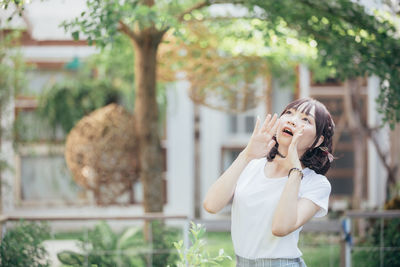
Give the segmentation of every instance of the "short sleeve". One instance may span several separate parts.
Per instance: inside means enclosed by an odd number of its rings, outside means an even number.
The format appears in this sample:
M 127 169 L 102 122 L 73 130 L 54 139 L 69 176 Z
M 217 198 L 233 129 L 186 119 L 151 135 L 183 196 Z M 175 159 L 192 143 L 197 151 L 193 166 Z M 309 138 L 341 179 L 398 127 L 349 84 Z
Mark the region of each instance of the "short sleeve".
M 320 210 L 316 213 L 314 217 L 322 217 L 326 215 L 328 211 L 329 198 L 331 191 L 331 186 L 327 178 L 323 175 L 315 174 L 305 180 L 301 187 L 300 193 L 300 197 L 303 198 L 309 199 L 320 207 Z

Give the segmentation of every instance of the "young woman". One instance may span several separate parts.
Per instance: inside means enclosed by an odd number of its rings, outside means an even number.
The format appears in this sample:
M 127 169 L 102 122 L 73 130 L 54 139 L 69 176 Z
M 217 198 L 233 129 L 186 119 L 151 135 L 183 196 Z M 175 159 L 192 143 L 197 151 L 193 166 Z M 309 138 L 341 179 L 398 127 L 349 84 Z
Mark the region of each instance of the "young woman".
M 231 218 L 231 233 L 238 266 L 306 266 L 301 257 L 301 253 L 297 246 L 299 235 L 303 225 L 313 217 L 321 217 L 327 214 L 329 197 L 331 189 L 330 183 L 324 175 L 329 170 L 332 159 L 332 138 L 335 126 L 330 114 L 324 105 L 316 100 L 309 98 L 303 98 L 289 104 L 278 118 L 277 114 L 267 116 L 262 126 L 258 117 L 252 136 L 248 144 L 232 164 L 210 188 L 203 203 L 205 210 L 211 213 L 217 213 L 233 198 Z

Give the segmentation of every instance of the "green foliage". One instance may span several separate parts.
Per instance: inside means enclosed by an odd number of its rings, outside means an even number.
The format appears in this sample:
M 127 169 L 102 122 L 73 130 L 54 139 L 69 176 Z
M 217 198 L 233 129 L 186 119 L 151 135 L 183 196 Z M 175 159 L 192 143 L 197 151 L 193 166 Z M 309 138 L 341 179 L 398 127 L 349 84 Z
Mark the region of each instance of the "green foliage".
M 177 235 L 178 235 L 177 231 L 172 229 L 168 229 L 163 223 L 163 221 L 155 220 L 150 223 L 151 224 L 153 243 L 153 250 L 165 251 L 167 253 L 157 253 L 153 254 L 152 261 L 152 266 L 159 267 L 163 267 L 169 264 L 174 264 L 179 258 L 177 254 L 169 252 L 174 248 L 173 243 L 177 241 Z
M 384 248 L 382 252 L 383 260 L 383 266 L 400 266 L 399 250 L 400 248 L 400 219 L 395 218 L 391 219 L 387 219 L 384 221 L 382 227 L 383 233 L 381 236 L 381 219 L 372 220 L 370 227 L 368 229 L 367 238 L 356 245 L 364 248 L 361 250 L 353 251 L 353 261 L 361 264 L 366 267 L 382 266 L 380 264 L 381 257 L 380 250 L 381 246 Z
M 397 31 L 392 21 L 386 16 L 378 13 L 374 14 L 356 2 L 348 0 L 324 1 L 303 0 L 294 2 L 289 0 L 277 1 L 251 0 L 244 3 L 254 13 L 249 15 L 263 19 L 262 23 L 256 22 L 253 26 L 262 25 L 262 36 L 269 45 L 277 37 L 285 39 L 288 44 L 293 40 L 300 40 L 316 49 L 322 65 L 329 74 L 341 79 L 346 79 L 374 74 L 381 78 L 381 91 L 378 99 L 379 107 L 378 111 L 384 114 L 384 120 L 393 126 L 396 121 L 400 121 L 400 89 L 400 49 L 399 40 L 394 36 Z M 179 18 L 183 18 L 183 22 L 194 20 L 202 23 L 207 13 L 203 10 L 195 10 L 180 17 L 183 11 L 199 2 L 174 0 L 157 2 L 152 7 L 144 5 L 139 1 L 105 1 L 87 0 L 88 12 L 83 12 L 79 18 L 63 24 L 66 30 L 72 32 L 74 38 L 79 38 L 79 33 L 85 34 L 90 42 L 95 41 L 98 46 L 103 47 L 114 41 L 115 37 L 122 33 L 133 36 L 143 30 L 152 28 L 161 32 L 172 28 L 175 35 L 184 36 L 185 30 Z M 283 69 L 288 70 L 297 59 L 291 56 L 285 59 L 285 54 L 281 54 L 284 61 L 280 60 L 274 56 L 266 59 L 271 62 L 270 68 L 275 76 L 288 76 L 291 82 L 293 75 L 279 75 Z M 228 40 L 250 39 L 258 36 L 253 30 L 241 31 L 239 27 L 235 27 L 236 34 L 227 35 L 221 34 Z M 318 81 L 328 74 L 321 71 L 315 76 Z M 211 2 L 205 2 L 204 6 L 211 5 Z M 208 40 L 201 40 L 205 45 Z M 127 26 L 124 31 L 122 25 Z
M 124 92 L 129 91 L 127 83 L 131 82 L 133 76 L 129 76 L 132 72 L 128 71 L 133 64 L 126 60 L 126 57 L 133 56 L 131 51 L 127 50 L 124 41 L 119 39 L 115 45 L 116 49 L 109 47 L 98 54 L 92 56 L 79 68 L 77 73 L 71 73 L 71 78 L 63 82 L 56 83 L 49 88 L 40 96 L 39 103 L 38 113 L 44 120 L 48 121 L 54 132 L 59 125 L 66 133 L 84 116 L 95 110 L 108 104 L 126 98 Z
M 1 0 L 0 3 L 0 8 L 4 9 L 8 9 L 11 6 L 13 6 L 17 8 L 18 14 L 20 16 L 22 16 L 22 13 L 25 2 L 25 0 Z M 14 14 L 13 14 L 7 18 L 7 21 L 9 21 L 13 18 Z M 0 22 L 1 24 L 1 20 Z
M 108 79 L 113 85 L 124 93 L 125 107 L 131 110 L 132 104 L 134 101 L 133 96 L 134 82 L 135 78 L 134 71 L 134 63 L 135 57 L 131 43 L 128 37 L 121 35 L 114 39 L 114 42 L 105 47 L 98 53 L 93 55 L 86 59 L 86 64 L 78 71 L 80 72 L 79 79 L 84 81 L 85 77 L 91 79 L 95 78 L 91 75 L 95 72 L 96 79 Z
M 27 267 L 25 266 L 36 267 L 41 267 L 50 266 L 49 262 L 46 259 L 47 253 L 41 243 L 50 237 L 49 233 L 50 231 L 48 225 L 44 224 L 40 224 L 21 221 L 13 228 L 6 232 L 0 244 L 0 266 Z
M 117 102 L 119 95 L 118 90 L 111 85 L 107 80 L 93 80 L 75 81 L 77 80 L 55 85 L 51 88 L 41 95 L 38 112 L 44 118 L 48 120 L 54 129 L 59 125 L 60 125 L 66 133 L 74 126 L 77 121 L 94 110 L 110 103 Z
M 11 97 L 19 92 L 26 85 L 26 80 L 24 77 L 27 67 L 18 49 L 18 40 L 21 34 L 19 31 L 13 31 L 8 34 L 0 33 L 0 115 L 7 116 L 4 112 L 4 108 Z M 12 132 L 8 129 L 4 129 L 0 127 L 0 139 L 5 137 L 9 138 Z M 0 155 L 0 172 L 4 169 L 9 167 Z
M 144 245 L 137 236 L 139 235 L 139 228 L 129 228 L 120 235 L 114 234 L 109 225 L 104 222 L 100 222 L 93 230 L 89 230 L 87 234 L 87 241 L 84 237 L 80 238 L 80 246 L 82 250 L 82 253 L 78 253 L 70 251 L 61 251 L 57 256 L 60 262 L 69 266 L 83 266 L 87 264 L 90 266 L 142 266 L 144 261 L 127 253 L 122 253 L 122 249 L 129 253 L 128 249 L 134 247 L 138 248 Z
M 218 21 L 204 21 L 203 24 L 211 32 L 207 36 L 203 35 L 191 36 L 185 36 L 185 42 L 204 43 L 204 46 L 209 49 L 216 49 L 219 54 L 223 54 L 227 58 L 232 57 L 231 67 L 225 69 L 217 78 L 218 80 L 223 73 L 230 73 L 234 68 L 238 69 L 242 67 L 248 70 L 244 75 L 232 75 L 230 83 L 237 85 L 238 80 L 249 82 L 249 78 L 253 81 L 255 77 L 262 75 L 269 75 L 274 79 L 279 81 L 281 86 L 294 87 L 295 78 L 295 66 L 301 62 L 307 62 L 312 60 L 316 55 L 316 50 L 311 48 L 307 43 L 297 39 L 295 32 L 286 27 L 282 27 L 282 31 L 285 31 L 285 36 L 274 34 L 270 29 L 271 25 L 268 21 L 264 21 L 257 18 L 251 19 L 239 19 L 234 19 Z M 264 73 L 261 69 L 255 70 L 255 73 L 250 73 L 251 67 L 235 64 L 235 56 L 257 57 L 264 61 L 268 68 L 268 73 Z M 254 64 L 255 58 L 246 64 Z M 269 34 L 269 38 L 264 37 Z
M 203 238 L 206 230 L 205 227 L 199 224 L 197 225 L 191 221 L 190 237 L 191 245 L 189 248 L 184 248 L 182 240 L 178 242 L 174 242 L 174 247 L 178 250 L 180 259 L 177 263 L 177 267 L 192 266 L 201 266 L 220 265 L 223 261 L 227 259 L 232 260 L 232 258 L 226 255 L 223 249 L 220 249 L 218 255 L 213 257 L 206 251 L 206 243 Z
M 132 49 L 127 38 L 118 37 L 113 44 L 105 48 L 99 53 L 88 58 L 85 63 L 77 71 L 77 73 L 71 73 L 70 79 L 56 84 L 46 90 L 40 97 L 38 113 L 44 120 L 48 121 L 54 132 L 59 125 L 66 133 L 84 116 L 95 110 L 113 102 L 118 102 L 123 104 L 128 110 L 132 110 L 133 96 L 133 83 L 134 79 L 133 70 L 133 62 L 134 58 Z
M 86 237 L 80 237 L 80 246 L 83 253 L 78 253 L 70 251 L 65 251 L 58 253 L 58 257 L 61 262 L 68 266 L 83 266 L 87 264 L 90 266 L 108 266 L 112 267 L 127 266 L 145 266 L 148 259 L 147 252 L 151 250 L 150 244 L 145 242 L 143 232 L 139 227 L 132 227 L 119 234 L 113 232 L 109 225 L 104 222 L 100 222 L 93 230 L 89 230 Z M 167 262 L 172 262 L 176 261 L 177 256 L 168 252 L 172 247 L 172 240 L 176 240 L 177 231 L 172 230 L 168 230 L 163 226 L 158 223 L 153 223 L 153 249 L 160 249 L 164 251 L 153 255 L 152 266 L 165 266 Z
M 18 93 L 26 84 L 26 79 L 24 79 L 25 71 L 27 67 L 18 49 L 14 49 L 18 46 L 18 40 L 21 34 L 19 31 L 14 31 L 10 33 L 5 35 L 0 33 L 0 113 L 4 105 L 11 95 Z
M 354 260 L 363 263 L 363 266 L 369 267 L 380 266 L 381 256 L 383 257 L 383 266 L 400 266 L 400 260 L 399 256 L 400 246 L 400 218 L 389 218 L 382 221 L 382 219 L 375 219 L 371 220 L 365 240 L 361 240 L 360 245 L 366 247 L 364 250 L 354 253 Z M 400 210 L 400 196 L 397 196 L 386 202 L 384 206 L 385 210 Z M 383 246 L 382 254 L 380 254 L 380 248 Z
M 128 110 L 133 111 L 134 95 L 134 70 L 133 66 L 134 60 L 134 54 L 129 39 L 124 36 L 117 36 L 113 43 L 103 48 L 99 53 L 89 57 L 76 73 L 71 73 L 71 78 L 63 82 L 58 83 L 47 89 L 40 97 L 38 113 L 43 119 L 48 121 L 54 132 L 57 126 L 61 126 L 66 133 L 84 116 L 96 109 L 113 102 L 117 102 L 122 105 Z M 157 100 L 161 114 L 159 121 L 160 128 L 165 119 L 166 107 L 166 96 L 164 84 L 159 84 L 157 90 Z
M 173 0 L 165 1 L 157 1 L 153 6 L 144 5 L 140 0 L 130 1 L 125 0 L 116 2 L 112 0 L 87 0 L 87 11 L 80 14 L 80 16 L 71 21 L 66 21 L 61 24 L 67 32 L 71 32 L 74 39 L 79 39 L 81 33 L 87 37 L 89 44 L 95 43 L 98 47 L 104 47 L 113 42 L 117 36 L 121 34 L 120 28 L 122 23 L 133 29 L 141 30 L 154 27 L 156 30 L 165 31 L 171 28 L 179 28 L 179 22 L 176 16 L 185 9 L 197 1 L 190 1 Z
M 251 0 L 246 4 L 251 7 L 256 6 L 264 11 L 263 15 L 273 26 L 274 32 L 279 32 L 279 25 L 286 25 L 297 32 L 299 38 L 307 42 L 311 42 L 318 48 L 318 55 L 323 66 L 334 69 L 336 77 L 343 80 L 355 77 L 376 74 L 381 80 L 381 90 L 378 100 L 379 106 L 378 111 L 384 115 L 384 121 L 389 123 L 393 127 L 395 122 L 400 120 L 400 77 L 400 40 L 394 35 L 398 30 L 390 20 L 377 12 L 373 14 L 356 2 L 347 0 L 325 1 L 319 1 L 303 0 L 294 2 L 289 0 L 279 1 L 269 1 Z

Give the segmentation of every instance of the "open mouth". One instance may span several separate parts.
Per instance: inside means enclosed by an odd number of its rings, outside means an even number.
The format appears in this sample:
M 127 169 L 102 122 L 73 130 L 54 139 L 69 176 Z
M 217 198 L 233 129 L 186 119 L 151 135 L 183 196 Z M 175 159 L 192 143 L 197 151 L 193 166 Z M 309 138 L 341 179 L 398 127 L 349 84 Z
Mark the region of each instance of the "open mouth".
M 282 132 L 288 135 L 293 136 L 293 132 L 288 128 L 284 128 Z

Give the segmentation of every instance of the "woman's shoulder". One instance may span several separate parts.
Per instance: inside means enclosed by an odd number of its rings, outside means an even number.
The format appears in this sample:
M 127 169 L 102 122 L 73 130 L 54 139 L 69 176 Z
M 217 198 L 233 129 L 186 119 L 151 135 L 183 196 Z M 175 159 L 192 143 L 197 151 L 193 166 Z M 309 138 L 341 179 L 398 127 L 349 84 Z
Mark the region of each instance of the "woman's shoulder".
M 303 172 L 304 176 L 303 179 L 304 183 L 309 184 L 315 184 L 327 186 L 331 186 L 329 181 L 327 177 L 325 175 L 316 173 L 315 171 L 309 168 L 306 168 Z

